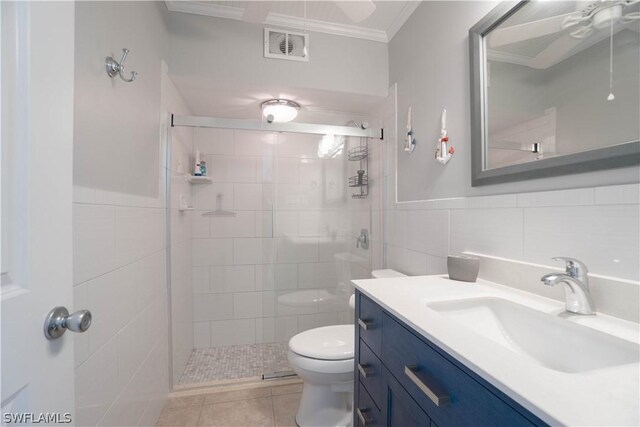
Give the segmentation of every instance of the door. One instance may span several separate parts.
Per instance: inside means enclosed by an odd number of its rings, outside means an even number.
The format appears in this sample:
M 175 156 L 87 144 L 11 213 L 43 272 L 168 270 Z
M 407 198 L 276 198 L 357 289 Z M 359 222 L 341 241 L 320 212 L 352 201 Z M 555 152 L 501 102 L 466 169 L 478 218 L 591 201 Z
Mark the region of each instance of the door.
M 68 333 L 56 340 L 47 340 L 44 335 L 44 319 L 53 306 L 64 306 L 72 310 L 72 171 L 74 39 L 74 2 L 4 2 L 0 3 L 1 71 L 0 88 L 1 100 L 1 188 L 0 192 L 1 220 L 0 233 L 2 241 L 1 253 L 1 390 L 2 424 L 31 424 L 35 421 L 66 421 L 72 416 L 74 405 L 74 370 L 73 333 Z

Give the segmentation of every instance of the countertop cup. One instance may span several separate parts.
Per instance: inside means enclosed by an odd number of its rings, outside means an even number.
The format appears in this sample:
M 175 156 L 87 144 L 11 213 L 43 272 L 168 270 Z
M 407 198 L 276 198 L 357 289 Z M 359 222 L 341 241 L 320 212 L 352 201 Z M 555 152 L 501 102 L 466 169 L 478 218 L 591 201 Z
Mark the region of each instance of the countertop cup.
M 463 255 L 459 256 L 450 256 L 447 257 L 447 263 L 449 278 L 453 280 L 468 282 L 475 282 L 478 276 L 480 259 L 476 257 Z

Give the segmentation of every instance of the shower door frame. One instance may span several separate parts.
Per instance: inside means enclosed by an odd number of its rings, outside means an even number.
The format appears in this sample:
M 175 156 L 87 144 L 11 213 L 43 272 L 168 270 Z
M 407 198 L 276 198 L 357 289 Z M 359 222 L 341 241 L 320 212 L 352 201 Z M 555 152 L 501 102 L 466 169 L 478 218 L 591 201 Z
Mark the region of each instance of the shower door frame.
M 240 130 L 247 130 L 322 135 L 330 134 L 384 140 L 384 128 L 370 128 L 364 129 L 356 127 L 305 123 L 269 123 L 262 120 L 251 120 L 196 116 L 187 116 L 170 113 L 167 125 L 165 153 L 167 165 L 171 163 L 171 143 L 172 135 L 171 128 L 178 127 L 210 128 Z M 165 268 L 167 290 L 166 295 L 167 306 L 168 358 L 169 363 L 168 369 L 170 390 L 175 391 L 175 385 L 173 375 L 173 358 L 172 321 L 171 308 L 172 304 L 171 285 L 171 246 L 170 241 L 166 247 L 166 261 Z M 171 172 L 168 167 L 165 171 L 165 184 L 167 213 L 166 220 L 166 228 L 167 238 L 171 237 L 171 214 L 170 210 L 171 202 Z M 294 372 L 275 372 L 262 375 L 262 380 L 280 378 L 290 376 Z
M 379 128 L 369 128 L 365 129 L 349 126 L 343 126 L 288 122 L 286 123 L 272 123 L 256 120 L 233 119 L 197 116 L 182 116 L 171 114 L 171 127 L 189 127 L 210 128 L 265 131 L 278 132 L 284 132 L 321 135 L 330 134 L 359 137 L 383 139 L 383 129 Z

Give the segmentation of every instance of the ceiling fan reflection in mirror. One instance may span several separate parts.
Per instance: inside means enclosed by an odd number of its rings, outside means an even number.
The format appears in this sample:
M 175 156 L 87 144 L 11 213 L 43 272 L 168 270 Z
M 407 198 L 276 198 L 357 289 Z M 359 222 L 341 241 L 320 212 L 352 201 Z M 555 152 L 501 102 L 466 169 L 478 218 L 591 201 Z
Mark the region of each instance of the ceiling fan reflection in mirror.
M 549 68 L 563 59 L 584 41 L 601 30 L 610 29 L 614 26 L 627 25 L 640 19 L 640 12 L 633 6 L 640 4 L 640 0 L 614 0 L 594 1 L 577 1 L 575 11 L 546 18 L 495 29 L 488 35 L 488 48 L 495 49 L 499 47 L 558 33 L 564 33 L 534 57 L 530 59 L 526 65 L 532 68 L 543 69 Z

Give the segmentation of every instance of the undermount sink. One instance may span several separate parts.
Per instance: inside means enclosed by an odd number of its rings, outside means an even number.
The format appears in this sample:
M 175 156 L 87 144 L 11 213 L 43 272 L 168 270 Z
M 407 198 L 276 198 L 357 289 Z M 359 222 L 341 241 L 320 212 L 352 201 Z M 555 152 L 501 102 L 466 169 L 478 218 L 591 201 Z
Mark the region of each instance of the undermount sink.
M 637 363 L 640 359 L 640 353 L 638 344 L 580 325 L 557 316 L 551 315 L 505 299 L 491 297 L 429 302 L 427 306 L 461 325 L 530 359 L 543 366 L 558 371 L 570 373 L 578 373 L 632 363 Z

